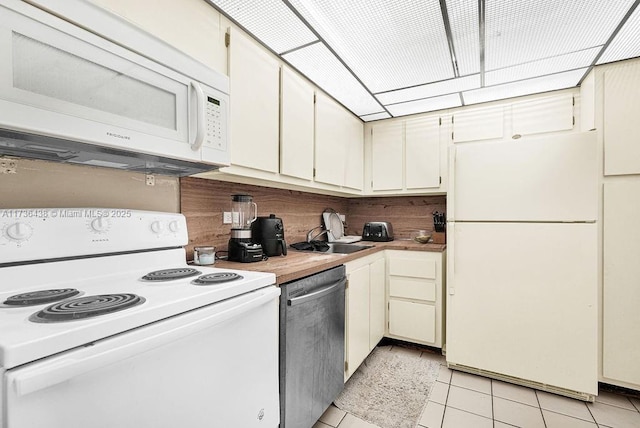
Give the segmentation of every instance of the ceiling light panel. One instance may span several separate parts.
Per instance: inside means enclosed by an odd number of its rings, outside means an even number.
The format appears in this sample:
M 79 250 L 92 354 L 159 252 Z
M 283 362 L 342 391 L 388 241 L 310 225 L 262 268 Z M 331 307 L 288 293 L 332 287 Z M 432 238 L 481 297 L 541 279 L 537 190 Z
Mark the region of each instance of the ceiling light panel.
M 385 105 L 417 100 L 427 98 L 464 91 L 480 87 L 480 77 L 478 73 L 474 75 L 459 78 L 447 80 L 430 84 L 422 85 L 410 88 L 378 94 L 375 95 L 381 103 Z
M 268 46 L 275 52 L 279 54 L 317 40 L 317 38 L 281 0 L 207 0 L 223 11 L 247 30 Z
M 375 99 L 353 76 L 335 56 L 321 42 L 313 45 L 296 50 L 282 57 L 303 74 L 349 109 L 358 116 L 379 112 L 384 109 Z
M 635 0 L 588 0 L 574 1 L 540 0 L 533 1 L 525 0 L 506 1 L 502 0 L 486 0 L 485 67 L 487 71 L 493 70 L 604 45 Z
M 346 2 L 342 0 L 291 0 L 289 1 L 372 92 L 381 92 L 454 77 L 452 64 L 438 0 L 409 0 L 399 1 L 377 0 L 354 0 Z
M 606 63 L 640 56 L 640 7 L 637 7 L 633 13 L 601 57 L 598 61 L 598 64 Z
M 379 112 L 381 113 L 377 113 L 368 115 L 360 116 L 360 120 L 361 119 L 366 122 L 376 120 L 386 119 L 391 117 L 388 113 L 384 112 Z
M 575 87 L 588 70 L 587 67 L 582 69 L 569 71 L 548 76 L 540 77 L 517 82 L 483 88 L 462 93 L 465 105 L 474 104 L 491 101 L 556 90 Z
M 394 117 L 431 111 L 440 110 L 449 108 L 458 107 L 462 105 L 460 97 L 458 93 L 431 98 L 409 102 L 386 106 L 387 109 Z
M 540 60 L 488 72 L 485 73 L 485 85 L 488 86 L 521 80 L 558 73 L 564 71 L 577 69 L 590 66 L 602 48 L 597 47 L 581 51 Z
M 446 5 L 450 23 L 457 62 L 460 75 L 466 75 L 480 72 L 479 37 L 479 27 L 478 6 L 477 2 L 465 0 L 447 0 Z

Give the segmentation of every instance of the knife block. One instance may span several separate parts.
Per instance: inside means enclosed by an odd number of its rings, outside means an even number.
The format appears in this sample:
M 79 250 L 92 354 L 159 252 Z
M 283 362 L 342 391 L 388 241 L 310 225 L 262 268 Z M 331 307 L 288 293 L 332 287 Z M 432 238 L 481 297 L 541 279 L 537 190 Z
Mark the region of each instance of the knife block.
M 437 244 L 446 244 L 446 232 L 433 232 L 432 235 L 432 243 Z

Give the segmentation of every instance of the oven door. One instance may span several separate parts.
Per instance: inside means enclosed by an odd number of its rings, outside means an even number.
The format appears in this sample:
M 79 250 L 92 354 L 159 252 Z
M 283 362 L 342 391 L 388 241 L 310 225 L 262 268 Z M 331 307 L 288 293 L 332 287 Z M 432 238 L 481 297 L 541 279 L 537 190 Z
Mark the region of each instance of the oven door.
M 278 382 L 278 287 L 268 287 L 156 323 L 30 364 L 6 371 L 3 382 L 4 428 L 85 428 L 144 427 L 165 428 L 186 427 L 193 428 L 218 426 L 232 428 L 268 427 L 275 428 L 279 425 Z

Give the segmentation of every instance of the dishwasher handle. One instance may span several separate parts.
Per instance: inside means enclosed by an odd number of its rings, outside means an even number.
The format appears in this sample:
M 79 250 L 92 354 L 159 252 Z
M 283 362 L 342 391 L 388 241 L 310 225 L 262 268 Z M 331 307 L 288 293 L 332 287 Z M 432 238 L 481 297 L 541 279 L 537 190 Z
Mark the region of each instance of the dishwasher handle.
M 336 282 L 332 284 L 317 291 L 298 297 L 292 298 L 287 300 L 287 306 L 294 306 L 318 299 L 324 296 L 332 293 L 336 291 L 343 285 L 346 283 L 346 277 L 343 277 Z

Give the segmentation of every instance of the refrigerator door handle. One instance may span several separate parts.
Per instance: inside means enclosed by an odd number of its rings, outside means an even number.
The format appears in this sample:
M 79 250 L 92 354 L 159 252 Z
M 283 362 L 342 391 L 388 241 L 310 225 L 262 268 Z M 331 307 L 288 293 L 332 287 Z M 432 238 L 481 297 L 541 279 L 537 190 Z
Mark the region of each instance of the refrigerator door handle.
M 449 148 L 448 157 L 448 163 L 449 167 L 448 172 L 448 190 L 446 200 L 447 198 L 447 208 L 448 218 L 452 221 L 456 221 L 455 208 L 455 197 L 453 196 L 455 193 L 455 175 L 456 149 L 455 144 Z

